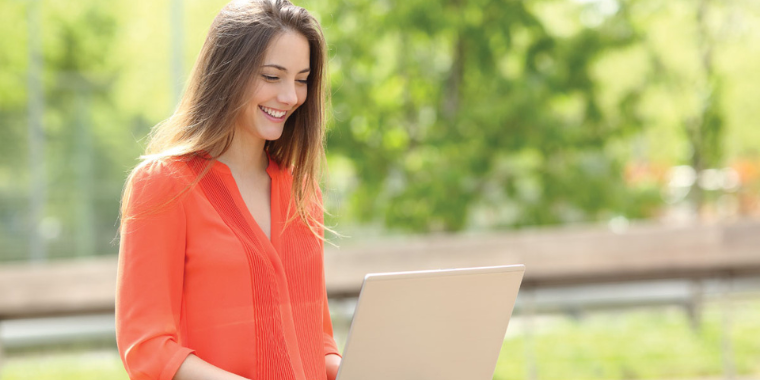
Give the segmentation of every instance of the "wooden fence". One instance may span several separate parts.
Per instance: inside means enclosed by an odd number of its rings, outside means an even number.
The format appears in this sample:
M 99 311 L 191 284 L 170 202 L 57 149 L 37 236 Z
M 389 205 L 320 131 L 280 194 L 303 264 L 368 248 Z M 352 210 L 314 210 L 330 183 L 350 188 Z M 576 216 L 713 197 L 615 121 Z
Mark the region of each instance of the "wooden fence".
M 624 231 L 616 233 L 600 226 L 537 229 L 477 235 L 438 235 L 356 242 L 346 239 L 339 249 L 326 244 L 325 265 L 328 293 L 332 298 L 357 296 L 366 273 L 463 267 L 486 266 L 520 263 L 527 265 L 523 288 L 658 279 L 729 277 L 760 274 L 760 221 L 742 221 L 729 224 L 670 226 L 654 224 L 632 225 Z M 113 311 L 116 275 L 116 257 L 98 257 L 45 263 L 2 264 L 0 270 L 0 319 L 96 313 Z

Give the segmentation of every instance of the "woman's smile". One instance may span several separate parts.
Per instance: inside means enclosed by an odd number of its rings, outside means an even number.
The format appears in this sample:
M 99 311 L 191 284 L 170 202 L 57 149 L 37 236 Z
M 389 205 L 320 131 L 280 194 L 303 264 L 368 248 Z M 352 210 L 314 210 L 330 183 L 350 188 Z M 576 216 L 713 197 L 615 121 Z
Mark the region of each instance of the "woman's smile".
M 263 106 L 259 106 L 259 108 L 265 115 L 269 119 L 275 122 L 282 122 L 286 120 L 287 111 L 283 111 Z

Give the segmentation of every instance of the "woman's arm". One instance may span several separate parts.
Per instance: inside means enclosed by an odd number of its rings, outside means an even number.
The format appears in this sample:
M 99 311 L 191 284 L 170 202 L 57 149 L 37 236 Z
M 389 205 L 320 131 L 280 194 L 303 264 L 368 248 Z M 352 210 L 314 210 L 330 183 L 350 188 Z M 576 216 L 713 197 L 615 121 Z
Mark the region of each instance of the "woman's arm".
M 325 358 L 325 365 L 327 376 L 327 380 L 335 380 L 337 376 L 338 370 L 342 359 L 333 335 L 333 330 L 326 288 L 322 289 L 323 295 L 323 327 Z M 323 213 L 319 212 L 316 217 L 320 223 L 324 223 L 324 217 Z M 322 203 L 322 195 L 321 190 L 317 187 L 317 197 L 320 204 Z M 319 239 L 320 249 L 324 255 L 324 241 Z M 320 236 L 324 237 L 324 231 L 320 227 Z
M 116 338 L 121 357 L 130 380 L 170 380 L 184 360 L 193 350 L 180 344 L 179 328 L 184 270 L 186 233 L 185 224 L 186 215 L 182 202 L 174 201 L 164 207 L 161 206 L 182 188 L 182 184 L 173 174 L 173 170 L 165 162 L 156 162 L 138 168 L 127 185 L 131 192 L 123 216 L 118 263 L 115 305 Z
M 333 354 L 329 354 L 325 356 L 325 360 L 327 376 L 327 380 L 335 380 L 337 376 L 338 371 L 341 361 L 341 357 L 337 355 Z
M 223 370 L 213 365 L 206 362 L 193 354 L 190 354 L 181 365 L 172 380 L 250 380 L 245 378 Z

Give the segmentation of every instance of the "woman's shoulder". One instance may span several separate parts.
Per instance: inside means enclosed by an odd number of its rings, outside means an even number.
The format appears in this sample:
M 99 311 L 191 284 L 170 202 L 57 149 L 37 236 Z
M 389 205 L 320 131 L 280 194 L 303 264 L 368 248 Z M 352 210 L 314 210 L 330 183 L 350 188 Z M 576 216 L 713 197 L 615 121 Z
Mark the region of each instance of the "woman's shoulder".
M 140 220 L 146 220 L 150 217 L 159 217 L 163 215 L 171 215 L 171 219 L 165 219 L 166 223 L 180 222 L 176 217 L 178 212 L 184 213 L 187 204 L 185 196 L 191 188 L 193 176 L 184 160 L 171 157 L 146 158 L 134 168 L 127 179 L 122 200 L 122 227 Z
M 159 210 L 166 206 L 173 204 L 175 200 L 180 201 L 192 186 L 195 176 L 188 166 L 186 159 L 174 157 L 163 157 L 159 158 L 147 158 L 134 168 L 127 181 L 125 191 L 128 196 L 124 199 L 129 199 L 128 204 L 133 213 L 151 212 L 153 210 Z
M 187 164 L 187 159 L 179 157 L 162 157 L 158 158 L 149 158 L 145 159 L 134 168 L 130 176 L 130 186 L 134 186 L 143 187 L 147 186 L 152 187 L 183 187 L 192 183 L 193 175 Z

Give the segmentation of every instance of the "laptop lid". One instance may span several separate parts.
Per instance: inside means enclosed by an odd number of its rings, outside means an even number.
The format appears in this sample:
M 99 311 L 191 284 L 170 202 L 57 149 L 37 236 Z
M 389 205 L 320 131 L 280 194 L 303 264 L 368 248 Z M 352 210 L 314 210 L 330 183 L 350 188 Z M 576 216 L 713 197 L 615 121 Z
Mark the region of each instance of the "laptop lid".
M 365 277 L 350 328 L 337 380 L 491 380 L 524 273 L 524 265 L 371 274 Z

